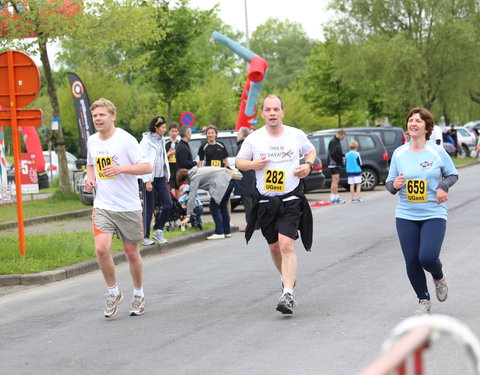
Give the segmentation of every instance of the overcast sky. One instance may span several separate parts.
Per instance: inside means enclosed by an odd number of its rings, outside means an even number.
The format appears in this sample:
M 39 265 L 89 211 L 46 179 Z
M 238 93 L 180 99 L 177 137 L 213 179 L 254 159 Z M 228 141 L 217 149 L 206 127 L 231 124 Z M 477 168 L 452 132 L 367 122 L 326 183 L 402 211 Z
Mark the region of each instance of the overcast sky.
M 214 5 L 219 4 L 219 17 L 227 24 L 231 25 L 233 29 L 245 33 L 245 1 L 247 5 L 249 36 L 261 24 L 265 23 L 268 18 L 277 18 L 284 22 L 286 20 L 300 23 L 307 34 L 310 38 L 318 40 L 323 40 L 323 34 L 322 25 L 328 21 L 328 15 L 326 10 L 329 0 L 190 0 L 190 6 L 194 8 L 205 9 L 211 9 Z M 49 56 L 53 59 L 58 50 L 58 44 L 53 44 L 49 46 Z M 39 56 L 32 56 L 37 64 L 41 64 Z M 57 68 L 55 62 L 52 61 L 54 68 Z
M 277 18 L 284 22 L 286 20 L 300 23 L 305 31 L 311 39 L 323 40 L 322 24 L 328 20 L 326 9 L 329 1 L 328 0 L 190 0 L 190 6 L 194 8 L 207 9 L 211 9 L 215 4 L 219 4 L 219 16 L 225 23 L 230 25 L 236 30 L 242 31 L 245 35 L 245 1 L 247 5 L 248 23 L 249 35 L 256 29 L 257 26 L 264 23 L 269 17 Z

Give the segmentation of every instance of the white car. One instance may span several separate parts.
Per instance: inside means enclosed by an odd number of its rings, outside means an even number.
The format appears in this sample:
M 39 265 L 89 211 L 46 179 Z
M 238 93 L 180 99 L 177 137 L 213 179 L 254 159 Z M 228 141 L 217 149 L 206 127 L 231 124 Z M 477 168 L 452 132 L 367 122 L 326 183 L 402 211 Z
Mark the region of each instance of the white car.
M 47 173 L 50 183 L 56 178 L 58 178 L 59 174 L 58 157 L 55 151 L 43 151 L 43 155 L 45 159 L 45 170 Z M 72 174 L 77 168 L 76 163 L 77 157 L 67 151 L 66 150 L 66 154 L 68 169 Z
M 477 155 L 476 150 L 477 141 L 475 136 L 472 131 L 462 126 L 458 126 L 454 128 L 457 132 L 458 147 L 460 152 L 458 156 L 461 157 L 470 157 L 470 156 L 474 157 Z

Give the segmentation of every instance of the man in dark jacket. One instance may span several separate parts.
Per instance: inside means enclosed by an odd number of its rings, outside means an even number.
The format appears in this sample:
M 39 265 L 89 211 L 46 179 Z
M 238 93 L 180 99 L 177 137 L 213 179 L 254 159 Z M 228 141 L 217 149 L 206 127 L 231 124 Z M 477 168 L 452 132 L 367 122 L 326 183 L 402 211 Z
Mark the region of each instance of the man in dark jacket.
M 245 210 L 245 214 L 246 222 L 248 223 L 251 213 L 253 205 L 256 181 L 255 172 L 254 170 L 250 170 L 246 171 L 241 171 L 243 178 L 235 182 L 234 194 L 241 196 L 243 205 Z M 252 130 L 246 127 L 241 127 L 238 132 L 237 137 L 237 155 L 245 139 L 250 133 Z
M 341 199 L 338 194 L 338 188 L 340 176 L 340 169 L 343 165 L 344 159 L 344 155 L 342 150 L 341 141 L 345 138 L 346 134 L 345 130 L 339 129 L 336 134 L 331 140 L 328 146 L 328 167 L 331 173 L 331 187 L 330 204 L 344 204 L 345 200 Z
M 176 147 L 176 159 L 177 169 L 185 168 L 190 170 L 194 166 L 196 166 L 196 164 L 193 160 L 189 144 L 188 143 L 191 137 L 192 132 L 189 127 L 181 126 L 179 132 L 179 136 L 180 134 L 181 139 Z

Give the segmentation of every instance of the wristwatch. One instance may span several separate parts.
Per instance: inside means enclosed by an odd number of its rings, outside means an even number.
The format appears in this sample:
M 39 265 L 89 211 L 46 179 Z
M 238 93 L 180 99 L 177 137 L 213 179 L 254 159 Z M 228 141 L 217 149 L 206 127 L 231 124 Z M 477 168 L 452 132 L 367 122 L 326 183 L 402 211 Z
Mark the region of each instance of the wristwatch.
M 313 163 L 309 161 L 307 161 L 306 164 L 308 164 L 310 166 L 310 170 L 314 169 L 313 168 Z

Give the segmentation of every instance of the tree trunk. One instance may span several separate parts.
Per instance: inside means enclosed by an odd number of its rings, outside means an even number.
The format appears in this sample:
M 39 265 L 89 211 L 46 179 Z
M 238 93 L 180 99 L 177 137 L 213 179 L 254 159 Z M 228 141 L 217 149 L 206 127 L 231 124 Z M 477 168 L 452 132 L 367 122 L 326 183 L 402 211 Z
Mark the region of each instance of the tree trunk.
M 168 105 L 168 118 L 167 129 L 169 124 L 170 125 L 172 122 L 172 103 L 170 100 L 167 105 Z
M 57 94 L 47 51 L 47 39 L 39 33 L 38 38 L 38 42 L 41 61 L 42 63 L 47 84 L 47 88 L 52 108 L 52 113 L 54 118 L 60 118 L 60 113 Z M 60 192 L 65 193 L 71 192 L 71 185 L 65 150 L 65 144 L 61 124 L 59 121 L 58 130 L 52 132 L 55 139 L 55 150 L 57 154 L 59 166 L 59 188 Z
M 480 92 L 475 92 L 472 90 L 469 91 L 470 97 L 470 99 L 474 102 L 478 104 L 480 104 Z

